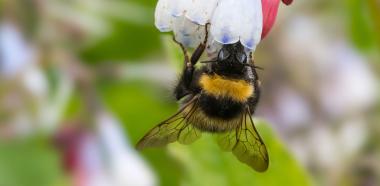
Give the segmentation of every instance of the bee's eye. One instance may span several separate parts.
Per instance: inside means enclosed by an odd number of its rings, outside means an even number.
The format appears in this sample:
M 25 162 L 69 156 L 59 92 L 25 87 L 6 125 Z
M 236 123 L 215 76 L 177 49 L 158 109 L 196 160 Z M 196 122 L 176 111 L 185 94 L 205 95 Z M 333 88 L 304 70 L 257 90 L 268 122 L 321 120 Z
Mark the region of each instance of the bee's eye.
M 222 49 L 221 49 L 218 55 L 218 60 L 222 61 L 227 59 L 230 55 L 230 52 L 224 48 Z
M 247 57 L 245 53 L 239 53 L 236 55 L 236 59 L 241 63 L 246 63 L 247 61 Z

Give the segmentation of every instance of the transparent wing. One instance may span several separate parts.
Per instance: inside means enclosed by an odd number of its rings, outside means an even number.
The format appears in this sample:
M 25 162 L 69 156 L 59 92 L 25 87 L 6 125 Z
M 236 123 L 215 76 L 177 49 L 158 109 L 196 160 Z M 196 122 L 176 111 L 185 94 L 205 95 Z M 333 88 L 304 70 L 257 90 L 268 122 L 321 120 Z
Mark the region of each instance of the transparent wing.
M 164 146 L 170 143 L 177 141 L 183 144 L 189 144 L 193 142 L 201 137 L 201 133 L 198 129 L 194 128 L 191 124 L 187 122 L 188 118 L 192 117 L 192 116 L 198 107 L 198 99 L 199 98 L 195 97 L 187 104 L 174 115 L 168 119 L 162 122 L 158 125 L 149 131 L 137 144 L 136 148 L 140 150 L 149 147 L 159 147 Z
M 241 116 L 241 126 L 233 131 L 222 134 L 219 136 L 218 143 L 221 148 L 226 151 L 230 151 L 242 162 L 248 165 L 257 171 L 262 172 L 266 171 L 269 163 L 269 159 L 266 147 L 258 133 L 254 125 L 249 108 L 247 108 L 245 113 Z

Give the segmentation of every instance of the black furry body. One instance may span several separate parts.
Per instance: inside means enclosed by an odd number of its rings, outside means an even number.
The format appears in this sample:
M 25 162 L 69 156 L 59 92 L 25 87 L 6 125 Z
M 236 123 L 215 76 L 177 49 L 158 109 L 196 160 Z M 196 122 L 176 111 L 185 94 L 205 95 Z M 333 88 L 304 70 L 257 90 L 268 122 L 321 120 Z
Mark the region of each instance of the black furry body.
M 227 122 L 241 116 L 241 115 L 247 106 L 253 114 L 260 97 L 260 90 L 258 76 L 255 67 L 249 63 L 251 62 L 247 57 L 245 58 L 246 62 L 237 62 L 238 55 L 245 55 L 244 48 L 240 43 L 230 45 L 225 45 L 221 52 L 229 53 L 228 57 L 224 59 L 219 55 L 211 64 L 207 64 L 198 69 L 194 69 L 194 63 L 191 68 L 185 66 L 181 77 L 174 91 L 174 94 L 177 100 L 181 100 L 183 97 L 188 96 L 191 98 L 195 96 L 199 96 L 198 103 L 200 110 L 204 115 L 208 119 L 216 120 L 220 122 Z M 202 87 L 199 82 L 202 75 L 212 76 L 213 75 L 217 75 L 222 77 L 227 80 L 242 80 L 253 86 L 253 90 L 252 95 L 244 102 L 234 100 L 234 97 L 218 97 L 207 93 Z M 194 125 L 202 131 L 213 132 L 225 132 L 226 129 L 233 129 L 233 126 L 229 127 L 223 127 L 218 131 L 218 126 L 200 125 Z M 185 105 L 192 99 L 184 99 L 181 105 Z
M 228 98 L 219 98 L 209 95 L 205 94 L 201 94 L 199 98 L 199 105 L 201 109 L 205 114 L 207 116 L 211 118 L 214 118 L 223 120 L 227 120 L 235 118 L 241 114 L 243 112 L 244 108 L 244 103 L 241 103 Z

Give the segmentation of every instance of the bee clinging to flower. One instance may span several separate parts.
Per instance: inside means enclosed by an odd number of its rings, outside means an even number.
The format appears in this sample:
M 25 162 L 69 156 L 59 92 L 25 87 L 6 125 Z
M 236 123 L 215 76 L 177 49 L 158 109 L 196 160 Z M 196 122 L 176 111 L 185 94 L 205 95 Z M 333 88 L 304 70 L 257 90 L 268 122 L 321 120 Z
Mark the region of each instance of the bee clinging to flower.
M 184 54 L 184 67 L 179 81 L 174 91 L 176 99 L 181 102 L 181 107 L 178 112 L 149 131 L 137 144 L 138 149 L 149 147 L 160 147 L 176 141 L 183 144 L 189 144 L 199 139 L 204 132 L 211 133 L 218 136 L 218 144 L 223 150 L 230 151 L 242 162 L 248 165 L 257 171 L 262 172 L 267 170 L 269 163 L 268 153 L 265 144 L 256 129 L 252 118 L 260 97 L 260 83 L 254 62 L 252 58 L 252 53 L 261 40 L 266 37 L 273 25 L 276 18 L 280 0 L 159 0 L 156 8 L 155 19 L 155 25 L 162 32 L 174 31 L 174 41 L 181 47 Z M 208 56 L 216 56 L 207 61 L 203 61 L 200 69 L 195 67 L 207 47 Z M 190 58 L 187 52 L 186 47 L 196 48 Z M 286 5 L 290 4 L 293 0 L 282 0 Z
M 254 112 L 260 96 L 260 89 L 258 76 L 256 72 L 256 67 L 253 62 L 251 56 L 247 56 L 245 49 L 241 43 L 224 45 L 218 54 L 216 58 L 206 62 L 201 68 L 197 69 L 195 67 L 206 46 L 207 40 L 207 25 L 206 28 L 205 40 L 200 44 L 190 58 L 186 50 L 182 44 L 177 42 L 183 50 L 185 58 L 185 62 L 183 72 L 174 92 L 176 99 L 182 101 L 180 110 L 170 118 L 160 123 L 146 134 L 137 144 L 137 149 L 142 149 L 148 147 L 159 147 L 177 141 L 183 144 L 189 144 L 200 138 L 202 131 L 219 135 L 218 144 L 223 150 L 230 151 L 242 162 L 261 172 L 267 170 L 269 161 L 268 154 L 265 146 L 255 127 L 251 116 Z

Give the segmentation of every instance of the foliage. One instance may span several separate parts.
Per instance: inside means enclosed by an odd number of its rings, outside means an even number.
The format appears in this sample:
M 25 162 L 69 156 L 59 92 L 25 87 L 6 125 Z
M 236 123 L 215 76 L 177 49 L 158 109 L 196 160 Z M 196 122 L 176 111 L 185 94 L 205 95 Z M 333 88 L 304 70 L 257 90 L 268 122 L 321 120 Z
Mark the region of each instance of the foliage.
M 59 159 L 55 151 L 47 144 L 39 139 L 38 140 L 10 142 L 11 143 L 2 142 L 0 145 L 0 185 L 15 186 L 20 186 L 24 185 L 33 186 L 50 186 L 63 184 L 64 177 L 61 171 Z
M 203 136 L 202 139 L 189 146 L 185 146 L 177 144 L 171 145 L 169 149 L 172 155 L 179 159 L 185 166 L 186 171 L 184 185 L 195 185 L 200 186 L 205 185 L 236 185 L 236 186 L 249 184 L 250 185 L 298 185 L 302 186 L 311 185 L 311 181 L 303 168 L 300 167 L 296 161 L 290 154 L 283 145 L 272 130 L 268 123 L 261 121 L 256 121 L 256 125 L 268 148 L 270 156 L 270 165 L 268 171 L 264 173 L 259 173 L 254 171 L 249 167 L 241 163 L 230 153 L 221 152 L 214 139 L 209 135 Z

